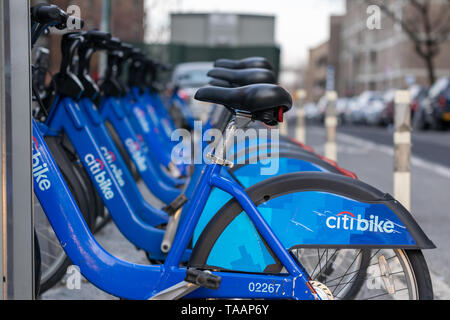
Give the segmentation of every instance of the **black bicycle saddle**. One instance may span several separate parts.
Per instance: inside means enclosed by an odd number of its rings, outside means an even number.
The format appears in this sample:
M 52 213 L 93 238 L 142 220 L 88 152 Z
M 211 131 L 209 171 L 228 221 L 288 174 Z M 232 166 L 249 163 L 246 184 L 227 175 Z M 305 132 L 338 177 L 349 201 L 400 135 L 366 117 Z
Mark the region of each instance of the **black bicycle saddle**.
M 210 80 L 209 85 L 219 87 L 227 88 L 240 87 L 238 86 L 233 85 L 229 82 L 224 80 L 216 79 L 212 78 L 214 79 Z
M 240 60 L 220 59 L 215 62 L 214 67 L 226 68 L 231 69 L 240 69 L 259 68 L 263 69 L 274 70 L 274 68 L 270 62 L 266 58 L 258 57 L 253 57 Z
M 237 88 L 205 87 L 198 90 L 195 96 L 196 100 L 223 105 L 233 112 L 242 111 L 250 113 L 253 119 L 263 122 L 268 125 L 273 126 L 283 121 L 283 114 L 291 109 L 292 105 L 292 97 L 286 90 L 279 86 L 271 84 L 256 84 Z
M 213 68 L 208 74 L 209 77 L 214 78 L 214 80 L 222 80 L 228 82 L 228 86 L 224 83 L 218 86 L 229 87 L 234 87 L 245 86 L 253 84 L 263 83 L 272 84 L 276 84 L 277 80 L 274 73 L 270 70 L 258 68 L 236 70 L 223 68 Z

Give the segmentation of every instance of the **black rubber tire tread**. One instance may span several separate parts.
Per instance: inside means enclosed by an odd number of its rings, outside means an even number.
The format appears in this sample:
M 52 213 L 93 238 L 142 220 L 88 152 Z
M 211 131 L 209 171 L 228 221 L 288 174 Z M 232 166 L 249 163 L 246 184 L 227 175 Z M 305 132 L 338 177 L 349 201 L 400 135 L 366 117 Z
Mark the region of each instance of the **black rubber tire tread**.
M 421 250 L 404 250 L 408 258 L 415 275 L 418 286 L 418 292 L 420 300 L 433 300 L 434 296 L 432 282 L 430 273 L 425 259 Z
M 37 298 L 38 297 L 40 293 L 40 289 L 41 285 L 40 286 L 41 280 L 41 254 L 40 250 L 39 241 L 36 233 L 34 230 L 34 252 L 35 258 L 34 263 L 35 275 L 34 273 L 35 281 L 35 298 Z
M 86 191 L 87 202 L 89 207 L 91 220 L 88 224 L 91 230 L 94 230 L 96 222 L 98 217 L 105 218 L 105 207 L 88 174 L 85 170 L 72 144 L 66 135 L 64 134 L 61 139 L 61 143 L 63 148 L 66 152 L 66 154 L 70 160 L 74 165 L 74 172 L 79 175 L 80 182 Z

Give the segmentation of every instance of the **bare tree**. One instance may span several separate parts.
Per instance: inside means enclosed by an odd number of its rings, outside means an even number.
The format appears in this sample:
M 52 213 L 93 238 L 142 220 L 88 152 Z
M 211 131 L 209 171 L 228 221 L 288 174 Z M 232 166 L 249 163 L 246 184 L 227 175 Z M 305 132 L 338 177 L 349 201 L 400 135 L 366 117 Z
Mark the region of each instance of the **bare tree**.
M 376 0 L 363 0 L 369 5 L 376 5 L 393 21 L 400 24 L 404 33 L 407 35 L 414 45 L 415 51 L 423 60 L 426 66 L 430 85 L 434 83 L 436 79 L 434 59 L 439 53 L 442 44 L 449 39 L 450 31 L 450 0 L 405 0 L 406 9 L 400 17 L 395 11 L 391 5 L 394 1 Z

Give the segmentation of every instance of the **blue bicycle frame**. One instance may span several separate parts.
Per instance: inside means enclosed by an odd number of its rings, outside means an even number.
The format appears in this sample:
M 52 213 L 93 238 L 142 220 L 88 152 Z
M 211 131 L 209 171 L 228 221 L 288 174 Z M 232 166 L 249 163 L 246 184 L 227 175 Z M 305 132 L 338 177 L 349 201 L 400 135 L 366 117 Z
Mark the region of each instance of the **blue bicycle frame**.
M 125 98 L 128 103 L 123 106 L 129 109 L 128 114 L 134 125 L 142 136 L 147 144 L 154 153 L 155 158 L 161 164 L 167 168 L 171 163 L 171 151 L 174 144 L 170 139 L 170 136 L 165 138 L 166 134 L 172 134 L 166 131 L 170 129 L 166 126 L 163 126 L 161 121 L 157 117 L 152 101 L 148 97 L 139 95 L 139 89 L 134 86 Z M 178 168 L 182 174 L 186 175 L 187 166 L 180 165 Z
M 161 169 L 161 162 L 155 156 L 156 153 L 160 153 L 161 149 L 153 150 L 153 148 L 158 148 L 158 145 L 147 145 L 139 128 L 135 123 L 136 122 L 130 114 L 132 107 L 128 105 L 128 99 L 112 97 L 104 97 L 101 102 L 100 107 L 101 115 L 104 121 L 109 121 L 116 131 L 126 148 L 129 155 L 133 161 L 147 186 L 151 189 L 155 187 L 149 182 L 156 178 L 166 185 L 170 188 L 180 185 L 184 185 L 185 181 L 184 179 L 173 178 Z
M 177 234 L 174 244 L 164 264 L 160 266 L 146 266 L 133 264 L 117 259 L 102 248 L 91 234 L 46 145 L 38 126 L 33 119 L 33 161 L 35 193 L 41 204 L 62 246 L 74 264 L 80 267 L 81 273 L 92 283 L 99 288 L 113 295 L 127 299 L 147 299 L 184 280 L 186 269 L 179 266 L 193 233 L 196 224 L 213 187 L 219 188 L 231 194 L 237 199 L 249 216 L 262 236 L 285 267 L 288 274 L 272 275 L 218 272 L 214 274 L 222 278 L 219 290 L 200 288 L 189 294 L 186 298 L 214 298 L 301 299 L 305 300 L 318 298 L 311 291 L 307 276 L 293 258 L 284 248 L 242 188 L 234 182 L 219 176 L 221 168 L 217 165 L 208 166 L 201 177 L 194 196 L 193 203 Z M 257 292 L 253 289 L 256 284 L 265 284 L 270 290 Z
M 111 141 L 105 133 L 105 129 L 103 125 L 91 126 L 87 118 L 95 118 L 95 112 L 88 116 L 84 115 L 81 107 L 70 98 L 66 97 L 58 97 L 47 120 L 47 127 L 43 133 L 47 135 L 57 135 L 63 132 L 67 134 L 90 178 L 119 229 L 126 238 L 138 247 L 151 254 L 152 258 L 162 260 L 165 256 L 160 249 L 160 244 L 165 232 L 157 227 L 168 222 L 168 217 L 163 211 L 158 210 L 147 204 L 138 196 L 139 192 L 133 187 L 134 181 L 128 174 L 123 174 L 122 178 L 126 183 L 122 186 L 117 178 L 112 165 L 109 151 L 114 150 L 116 161 L 114 165 L 124 173 L 129 172 Z M 185 260 L 189 258 L 189 252 L 186 252 Z M 82 106 L 90 105 L 87 101 Z

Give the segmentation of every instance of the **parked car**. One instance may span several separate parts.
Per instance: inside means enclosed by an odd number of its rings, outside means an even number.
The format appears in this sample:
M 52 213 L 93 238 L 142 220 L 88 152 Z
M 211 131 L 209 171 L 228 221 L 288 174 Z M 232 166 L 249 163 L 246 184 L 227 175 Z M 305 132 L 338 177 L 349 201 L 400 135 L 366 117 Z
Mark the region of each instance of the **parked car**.
M 200 119 L 208 114 L 208 110 L 204 110 L 206 105 L 197 101 L 193 98 L 198 89 L 206 85 L 210 82 L 211 78 L 206 75 L 214 66 L 213 62 L 192 62 L 190 63 L 185 63 L 177 65 L 174 70 L 172 77 L 172 85 L 179 90 L 181 90 L 183 98 L 190 105 L 192 114 L 195 118 Z
M 353 111 L 354 113 L 357 109 L 358 107 L 357 100 L 358 102 L 358 97 L 351 97 L 350 99 L 349 97 L 347 111 L 345 114 L 345 123 L 353 123 Z
M 422 86 L 418 85 L 415 85 L 409 88 L 411 99 L 411 116 L 412 124 L 415 129 L 425 129 L 425 112 L 424 103 L 427 98 L 429 90 L 427 87 Z
M 304 107 L 305 113 L 305 117 L 307 121 L 316 122 L 320 121 L 319 120 L 319 112 L 316 104 L 314 103 L 306 103 Z
M 387 91 L 386 91 L 383 96 L 383 109 L 381 113 L 381 116 L 380 125 L 386 126 L 390 125 L 394 123 L 395 99 L 397 89 L 391 89 Z
M 328 101 L 328 100 L 325 94 L 317 103 L 318 121 L 322 123 L 323 123 L 325 119 L 325 115 L 327 107 Z
M 341 125 L 346 123 L 346 114 L 347 114 L 350 102 L 350 99 L 348 98 L 339 98 L 336 103 L 336 108 L 338 116 L 338 120 Z
M 450 123 L 450 77 L 443 77 L 436 82 L 429 90 L 428 97 L 424 100 L 423 115 L 423 125 L 425 128 L 430 127 L 434 129 L 440 130 L 449 125 Z
M 369 103 L 365 109 L 364 108 L 364 113 L 365 121 L 367 124 L 375 126 L 379 126 L 384 125 L 384 123 L 382 117 L 382 112 L 384 108 L 384 105 L 383 100 L 381 95 L 377 98 L 375 98 L 369 101 Z
M 356 124 L 362 124 L 367 123 L 368 120 L 372 122 L 375 117 L 377 117 L 377 110 L 380 114 L 379 105 L 380 100 L 381 101 L 382 97 L 381 93 L 374 91 L 364 91 L 358 98 L 356 102 L 356 106 L 353 107 L 352 114 L 352 122 Z

